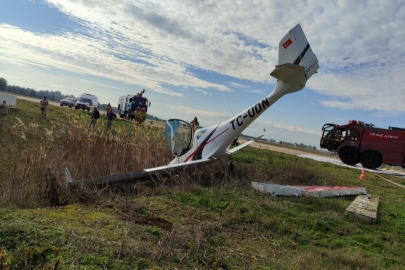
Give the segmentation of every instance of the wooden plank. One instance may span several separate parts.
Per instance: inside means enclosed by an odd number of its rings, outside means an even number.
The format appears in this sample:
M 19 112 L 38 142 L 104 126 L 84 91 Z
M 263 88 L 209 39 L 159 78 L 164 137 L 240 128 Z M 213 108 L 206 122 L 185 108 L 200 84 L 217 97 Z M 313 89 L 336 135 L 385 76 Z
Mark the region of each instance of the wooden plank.
M 380 197 L 369 194 L 365 195 L 361 195 L 357 196 L 355 200 L 348 207 L 345 212 L 346 215 L 351 215 L 359 219 L 369 223 L 375 224 L 377 221 L 377 211 L 379 203 L 379 198 Z

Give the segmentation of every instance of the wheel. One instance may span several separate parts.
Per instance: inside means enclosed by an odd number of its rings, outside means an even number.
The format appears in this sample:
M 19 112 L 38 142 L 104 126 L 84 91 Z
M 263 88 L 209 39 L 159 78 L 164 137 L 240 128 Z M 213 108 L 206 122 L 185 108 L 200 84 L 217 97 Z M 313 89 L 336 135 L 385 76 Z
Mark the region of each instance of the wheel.
M 90 111 L 90 108 L 87 108 L 87 111 Z
M 72 108 L 74 106 L 71 104 L 70 103 L 69 108 Z
M 60 106 L 63 106 L 62 102 L 61 104 L 60 102 Z
M 360 161 L 364 168 L 374 169 L 379 167 L 382 165 L 382 161 L 383 161 L 381 156 L 379 153 L 372 151 L 367 151 L 361 155 L 361 157 Z
M 76 110 L 79 108 L 75 107 L 75 111 Z
M 343 150 L 339 151 L 339 156 L 342 162 L 349 165 L 353 165 L 357 164 L 360 160 L 360 155 L 358 151 L 353 148 L 344 148 Z
M 85 108 L 81 109 L 84 111 L 85 111 Z

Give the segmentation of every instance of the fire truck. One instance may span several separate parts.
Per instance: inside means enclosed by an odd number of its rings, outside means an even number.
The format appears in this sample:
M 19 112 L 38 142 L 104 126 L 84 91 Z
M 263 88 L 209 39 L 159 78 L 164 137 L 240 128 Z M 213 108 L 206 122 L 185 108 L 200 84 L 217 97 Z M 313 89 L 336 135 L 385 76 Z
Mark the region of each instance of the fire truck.
M 135 112 L 136 112 L 138 108 L 144 112 L 145 114 L 148 110 L 148 106 L 149 108 L 151 104 L 146 97 L 142 96 L 143 91 L 142 94 L 138 93 L 137 95 L 131 96 L 133 95 L 121 96 L 119 97 L 118 106 L 118 112 L 120 117 L 122 118 L 131 119 L 135 119 Z
M 354 120 L 350 120 L 347 125 L 340 125 L 328 123 L 323 126 L 323 133 L 320 143 L 320 147 L 338 154 L 342 162 L 349 165 L 354 165 L 360 162 L 364 168 L 374 169 L 379 167 L 384 163 L 388 165 L 405 167 L 405 128 L 390 127 L 387 129 L 377 128 L 372 124 L 367 124 L 363 122 Z

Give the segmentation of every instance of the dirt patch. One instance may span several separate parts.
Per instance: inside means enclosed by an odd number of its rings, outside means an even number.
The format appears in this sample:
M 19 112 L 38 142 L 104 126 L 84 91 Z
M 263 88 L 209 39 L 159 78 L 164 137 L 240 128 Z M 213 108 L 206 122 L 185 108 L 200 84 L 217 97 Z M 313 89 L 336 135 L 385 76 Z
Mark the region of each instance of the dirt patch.
M 172 231 L 173 229 L 173 224 L 170 222 L 164 219 L 157 217 L 152 217 L 146 218 L 148 217 L 144 217 L 139 219 L 138 218 L 134 219 L 134 222 L 137 224 L 148 225 L 161 228 L 163 230 L 168 231 Z

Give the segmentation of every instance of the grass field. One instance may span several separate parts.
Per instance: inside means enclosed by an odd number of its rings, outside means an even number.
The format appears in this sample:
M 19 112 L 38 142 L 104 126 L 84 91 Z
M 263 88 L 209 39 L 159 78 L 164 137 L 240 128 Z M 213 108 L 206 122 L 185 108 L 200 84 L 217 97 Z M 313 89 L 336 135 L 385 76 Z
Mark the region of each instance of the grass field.
M 114 121 L 112 132 L 106 132 L 104 117 L 100 120 L 95 131 L 88 131 L 90 115 L 85 112 L 49 106 L 47 121 L 40 118 L 39 104 L 18 100 L 18 109 L 8 117 L 4 129 L 0 131 L 0 248 L 0 269 L 280 269 L 404 269 L 405 227 L 404 190 L 366 172 L 366 180 L 359 180 L 359 171 L 334 165 L 261 149 L 246 148 L 231 157 L 236 169 L 228 174 L 220 162 L 198 168 L 194 171 L 140 183 L 100 189 L 68 189 L 62 172 L 67 165 L 75 180 L 164 165 L 172 159 L 164 140 L 162 129 L 135 125 L 127 121 Z M 365 186 L 369 193 L 380 196 L 377 225 L 366 224 L 343 214 L 355 197 L 325 198 L 307 198 L 271 197 L 250 189 L 250 181 L 308 185 L 342 185 Z M 387 177 L 391 180 L 404 184 L 403 178 Z

